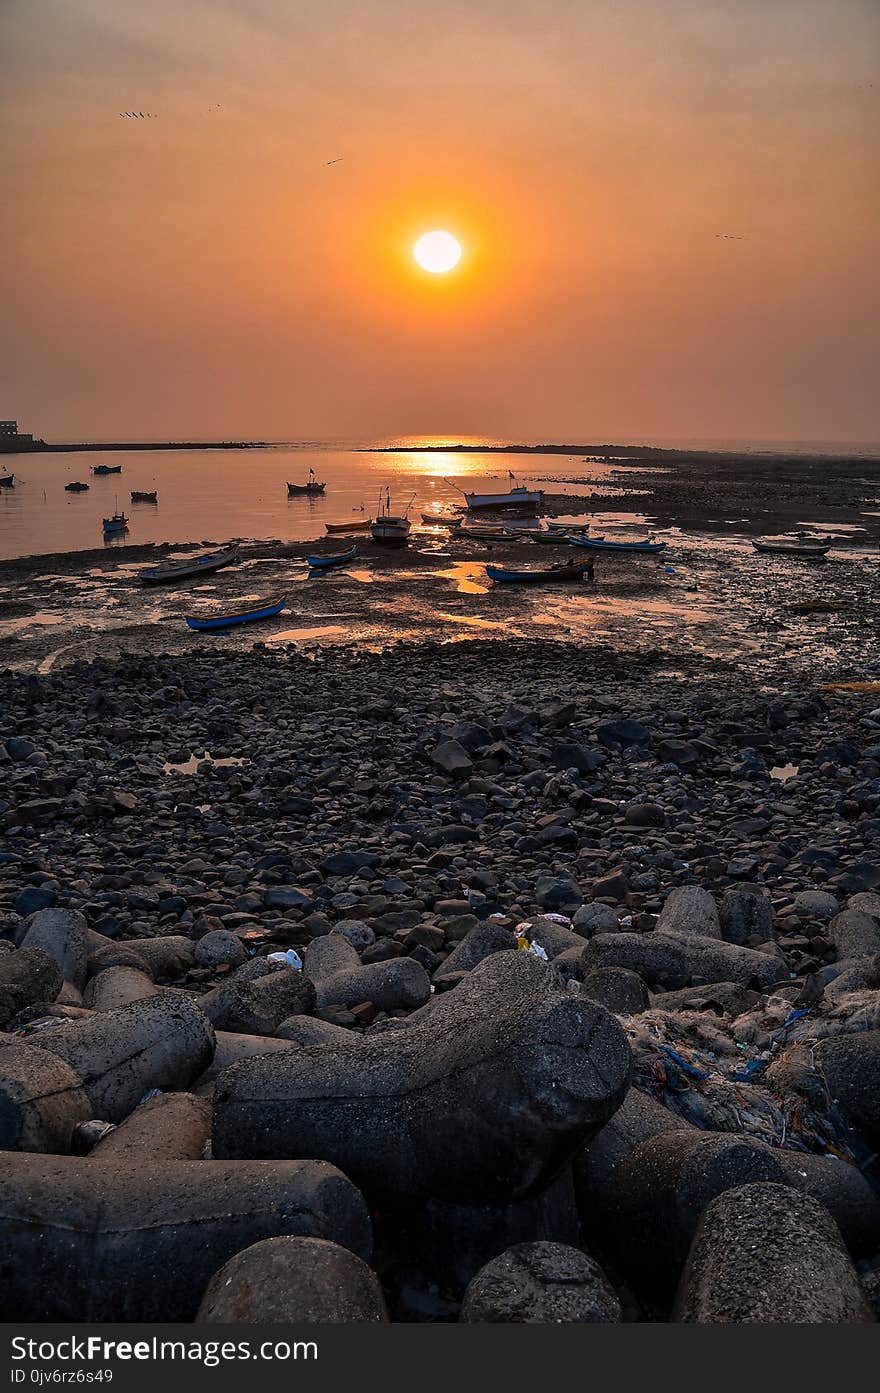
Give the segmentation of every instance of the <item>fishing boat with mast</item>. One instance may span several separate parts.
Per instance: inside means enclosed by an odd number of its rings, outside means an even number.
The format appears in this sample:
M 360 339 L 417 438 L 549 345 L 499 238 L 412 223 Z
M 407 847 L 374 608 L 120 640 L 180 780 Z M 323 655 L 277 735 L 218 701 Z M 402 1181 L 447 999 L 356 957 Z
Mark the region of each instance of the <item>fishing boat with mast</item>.
M 495 509 L 509 510 L 528 508 L 534 509 L 543 507 L 545 492 L 541 489 L 529 489 L 522 485 L 516 484 L 516 477 L 512 471 L 508 471 L 509 489 L 498 493 L 485 493 L 469 492 L 459 489 L 465 500 L 466 507 L 470 512 Z M 446 480 L 455 488 L 459 488 L 452 481 Z
M 369 529 L 374 542 L 401 546 L 408 542 L 411 525 L 409 518 L 409 511 L 416 496 L 414 492 L 403 514 L 398 515 L 391 512 L 390 488 L 386 486 L 384 500 L 380 489 L 377 517 Z
M 325 494 L 326 483 L 317 481 L 313 468 L 310 467 L 307 482 L 303 484 L 287 482 L 288 497 L 301 496 L 319 496 Z

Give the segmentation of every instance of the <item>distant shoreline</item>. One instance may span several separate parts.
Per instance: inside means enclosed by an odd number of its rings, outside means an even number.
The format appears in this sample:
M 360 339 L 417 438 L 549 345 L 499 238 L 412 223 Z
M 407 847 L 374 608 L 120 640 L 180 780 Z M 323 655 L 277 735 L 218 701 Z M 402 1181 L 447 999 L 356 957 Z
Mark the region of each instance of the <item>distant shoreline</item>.
M 851 453 L 810 454 L 793 451 L 782 453 L 747 449 L 737 450 L 711 450 L 630 445 L 538 444 L 475 445 L 458 444 L 449 446 L 437 445 L 385 446 L 362 450 L 358 453 L 414 453 L 528 455 L 572 455 L 620 459 L 624 458 L 647 462 L 717 463 L 768 462 L 780 464 L 790 461 L 813 464 L 845 463 L 857 461 L 873 464 L 877 457 Z
M 36 441 L 32 444 L 16 450 L 0 448 L 0 454 L 15 454 L 91 452 L 185 450 L 235 450 L 268 448 L 268 442 L 262 441 L 165 442 L 124 442 L 50 443 L 43 441 Z

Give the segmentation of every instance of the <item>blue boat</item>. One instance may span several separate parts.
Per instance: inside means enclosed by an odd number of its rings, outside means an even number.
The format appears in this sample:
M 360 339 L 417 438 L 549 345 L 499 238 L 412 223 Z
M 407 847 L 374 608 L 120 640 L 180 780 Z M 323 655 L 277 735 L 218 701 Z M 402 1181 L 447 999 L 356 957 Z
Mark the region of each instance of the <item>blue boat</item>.
M 103 519 L 103 529 L 105 536 L 115 535 L 128 531 L 128 520 L 124 513 L 120 513 L 116 512 L 112 517 Z
M 249 623 L 276 616 L 284 609 L 287 599 L 286 595 L 260 600 L 246 608 L 203 616 L 185 616 L 188 627 L 194 630 L 203 631 L 224 629 L 240 624 Z
M 314 570 L 325 570 L 344 565 L 353 560 L 357 554 L 357 548 L 354 544 L 344 551 L 322 556 L 307 556 L 307 565 Z
M 486 564 L 485 571 L 490 580 L 498 582 L 578 581 L 586 577 L 591 580 L 593 576 L 593 561 L 589 559 L 583 562 L 573 560 L 540 568 L 512 568 L 494 564 Z
M 667 548 L 667 542 L 639 541 L 610 541 L 602 538 L 570 535 L 568 539 L 571 546 L 593 551 L 606 551 L 642 554 L 658 554 Z
M 211 573 L 238 562 L 239 558 L 239 551 L 236 543 L 213 552 L 206 553 L 193 557 L 164 562 L 156 566 L 138 572 L 138 580 L 146 584 L 171 583 L 180 580 Z

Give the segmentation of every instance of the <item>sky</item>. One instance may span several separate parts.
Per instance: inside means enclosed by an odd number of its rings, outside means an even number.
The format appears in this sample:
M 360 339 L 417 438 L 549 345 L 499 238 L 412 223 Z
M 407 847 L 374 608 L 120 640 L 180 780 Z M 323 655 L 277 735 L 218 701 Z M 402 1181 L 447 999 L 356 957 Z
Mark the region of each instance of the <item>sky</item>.
M 0 305 L 0 412 L 48 439 L 233 438 L 342 440 L 427 435 L 591 442 L 612 439 L 879 441 L 880 4 L 873 0 L 417 0 L 28 0 L 0 0 Z M 433 277 L 414 263 L 412 244 L 433 227 L 451 231 L 464 251 L 455 271 Z

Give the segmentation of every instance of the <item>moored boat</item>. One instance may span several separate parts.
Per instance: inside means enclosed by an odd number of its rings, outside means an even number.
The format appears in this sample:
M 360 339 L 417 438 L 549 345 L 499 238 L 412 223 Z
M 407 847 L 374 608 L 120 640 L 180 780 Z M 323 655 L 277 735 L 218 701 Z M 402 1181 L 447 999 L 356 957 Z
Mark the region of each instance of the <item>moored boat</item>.
M 310 468 L 307 481 L 303 484 L 298 484 L 287 482 L 288 497 L 307 495 L 312 496 L 325 494 L 326 483 L 317 481 L 314 470 Z
M 316 571 L 323 571 L 347 564 L 357 556 L 357 547 L 355 543 L 344 551 L 322 556 L 318 555 L 306 557 L 307 563 L 310 568 Z
M 413 495 L 403 514 L 397 515 L 391 512 L 390 490 L 386 487 L 384 500 L 380 497 L 377 517 L 370 527 L 371 536 L 374 542 L 395 545 L 403 545 L 407 543 L 411 527 L 408 513 L 416 494 Z
M 657 554 L 665 550 L 667 546 L 666 542 L 656 542 L 648 539 L 641 541 L 616 541 L 598 537 L 577 536 L 570 534 L 569 539 L 570 545 L 588 550 L 617 552 L 627 554 Z
M 370 531 L 373 522 L 373 518 L 367 518 L 363 520 L 344 523 L 325 523 L 325 529 L 328 534 L 360 533 Z
M 562 563 L 557 563 L 549 567 L 523 568 L 514 568 L 498 565 L 485 565 L 486 574 L 492 581 L 499 582 L 575 581 L 593 578 L 594 569 L 592 559 L 580 562 L 573 560 Z
M 195 557 L 163 562 L 158 565 L 139 572 L 138 579 L 143 583 L 170 583 L 194 576 L 208 574 L 239 561 L 239 552 L 237 544 L 209 553 L 205 553 Z
M 821 559 L 825 557 L 833 544 L 833 538 L 792 537 L 775 539 L 752 539 L 752 545 L 758 553 L 800 557 L 808 559 Z
M 122 465 L 111 466 L 103 464 L 91 467 L 92 473 L 99 476 L 114 474 L 120 474 L 122 471 Z
M 506 492 L 493 494 L 463 493 L 469 511 L 496 508 L 506 509 L 530 507 L 542 507 L 544 499 L 544 490 L 530 490 L 523 486 L 517 486 Z
M 0 486 L 8 488 L 14 487 L 14 481 L 15 477 L 14 473 L 5 473 L 0 476 Z
M 64 486 L 66 491 L 71 492 L 80 492 L 89 490 L 89 486 L 87 483 L 79 481 L 74 481 Z
M 288 597 L 284 595 L 260 600 L 233 610 L 219 612 L 212 615 L 185 615 L 186 622 L 189 628 L 197 631 L 219 630 L 272 617 L 280 613 L 284 607 Z
M 157 491 L 131 491 L 130 498 L 132 503 L 144 503 L 157 504 Z
M 128 530 L 128 519 L 124 513 L 116 512 L 109 518 L 103 518 L 102 523 L 105 536 L 118 534 Z
M 452 538 L 460 538 L 464 537 L 474 540 L 491 541 L 516 540 L 516 536 L 512 532 L 500 525 L 477 524 L 473 525 L 463 524 L 452 529 L 451 534 Z

